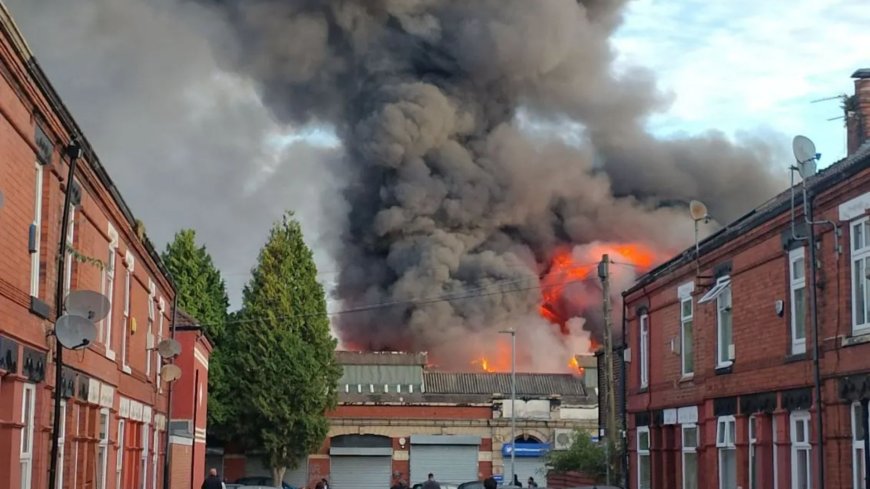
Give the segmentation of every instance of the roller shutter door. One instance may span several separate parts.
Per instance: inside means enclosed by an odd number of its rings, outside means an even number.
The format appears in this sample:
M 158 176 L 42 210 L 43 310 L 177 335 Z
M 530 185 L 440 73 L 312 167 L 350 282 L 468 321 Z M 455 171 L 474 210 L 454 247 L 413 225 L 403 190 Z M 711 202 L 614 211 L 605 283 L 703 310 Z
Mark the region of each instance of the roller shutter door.
M 391 483 L 391 456 L 340 456 L 332 455 L 330 459 L 330 468 L 329 483 L 330 489 L 382 489 L 389 488 Z
M 515 471 L 521 483 L 525 487 L 529 477 L 532 476 L 539 485 L 543 485 L 541 481 L 546 479 L 545 459 L 538 457 L 517 457 L 515 460 Z M 510 478 L 510 457 L 504 458 L 504 473 L 506 478 Z
M 429 473 L 433 473 L 437 482 L 456 484 L 478 480 L 478 445 L 431 445 L 427 444 L 417 445 L 411 444 L 410 461 L 411 485 L 425 481 Z
M 301 488 L 308 484 L 307 461 L 300 461 L 299 466 L 295 469 L 286 469 L 283 480 L 292 486 Z M 261 476 L 272 477 L 271 469 L 264 466 L 258 455 L 250 455 L 246 458 L 245 469 L 245 476 Z

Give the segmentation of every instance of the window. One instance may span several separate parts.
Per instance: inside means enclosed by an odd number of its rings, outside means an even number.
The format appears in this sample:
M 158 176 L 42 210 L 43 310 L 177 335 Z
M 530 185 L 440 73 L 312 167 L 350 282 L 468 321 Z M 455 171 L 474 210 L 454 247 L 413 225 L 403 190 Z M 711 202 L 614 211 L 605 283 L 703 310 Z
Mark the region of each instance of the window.
M 716 445 L 718 449 L 719 463 L 719 489 L 737 489 L 736 476 L 736 453 L 735 444 L 736 424 L 734 416 L 723 416 L 718 418 L 717 423 L 717 436 Z
M 650 448 L 650 435 L 648 426 L 637 427 L 637 448 L 638 470 L 638 489 L 651 489 L 651 471 Z
M 148 314 L 148 319 L 146 337 L 146 376 L 150 381 L 151 375 L 153 349 L 156 345 L 154 343 L 153 328 L 155 312 L 155 285 L 149 278 Z
M 76 488 L 77 486 L 77 479 L 79 455 L 79 443 L 77 442 L 73 444 L 74 451 L 73 449 L 72 464 L 72 480 L 71 487 Z M 82 407 L 74 402 L 74 416 L 73 416 L 75 431 L 74 436 L 74 440 L 78 440 L 81 433 L 80 427 L 86 423 L 82 421 L 81 416 Z M 87 408 L 85 408 L 86 412 Z
M 749 489 L 757 489 L 758 485 L 757 480 L 758 464 L 757 460 L 758 456 L 757 451 L 757 418 L 754 416 L 750 416 L 748 422 L 748 452 L 749 457 L 748 476 Z
M 123 463 L 125 448 L 125 420 L 121 418 L 118 422 L 117 445 L 116 470 L 116 481 L 115 488 L 120 488 L 123 477 Z
M 66 254 L 63 281 L 63 294 L 65 298 L 70 291 L 73 271 L 73 263 L 75 260 L 73 252 L 75 239 L 75 213 L 76 209 L 74 204 L 71 204 L 69 211 L 69 217 L 66 238 Z
M 771 438 L 773 461 L 772 471 L 773 473 L 773 489 L 779 489 L 778 458 L 777 418 L 774 415 L 770 417 L 771 425 Z
M 697 451 L 698 443 L 698 429 L 696 425 L 692 424 L 682 425 L 682 489 L 698 489 L 697 475 L 698 465 Z
M 802 411 L 797 411 L 791 413 L 791 437 L 792 445 L 791 449 L 792 483 L 792 489 L 810 489 L 812 486 L 811 463 L 811 450 L 809 428 L 810 416 L 808 412 Z
M 153 438 L 152 471 L 151 485 L 151 489 L 157 489 L 158 470 L 159 444 L 159 433 L 155 417 L 155 427 L 153 433 Z
M 143 423 L 141 426 L 141 458 L 140 462 L 141 480 L 140 489 L 147 489 L 147 480 L 148 458 L 149 436 L 149 432 L 147 423 Z
M 156 341 L 157 345 L 163 338 L 163 333 L 165 310 L 165 300 L 161 297 L 158 303 L 159 318 L 158 323 L 158 331 Z M 158 392 L 162 392 L 159 357 L 157 357 L 155 372 L 155 378 Z M 156 350 L 152 354 L 157 355 Z
M 647 314 L 640 315 L 639 325 L 640 323 L 640 388 L 646 388 L 649 384 L 649 319 Z
M 97 458 L 97 478 L 96 489 L 106 489 L 106 482 L 108 458 L 109 424 L 109 410 L 104 408 L 100 410 L 99 439 Z
M 804 248 L 798 248 L 789 252 L 791 325 L 791 334 L 792 354 L 806 353 L 806 290 L 805 267 Z
M 43 190 L 43 167 L 38 160 L 35 164 L 35 177 L 34 218 L 32 222 L 32 242 L 30 247 L 31 257 L 31 268 L 30 295 L 34 297 L 39 297 L 40 275 L 40 257 L 41 235 L 42 202 Z
M 109 224 L 108 232 L 110 240 L 106 265 L 104 275 L 103 292 L 109 300 L 109 307 L 107 315 L 101 323 L 101 339 L 105 345 L 107 358 L 114 360 L 115 356 L 112 347 L 113 308 L 115 297 L 115 278 L 117 255 L 118 237 L 117 233 L 111 224 Z
M 31 489 L 32 485 L 33 459 L 34 417 L 36 397 L 34 384 L 24 384 L 23 391 L 21 418 L 22 429 L 21 430 L 20 453 L 20 485 L 21 489 Z
M 67 403 L 62 400 L 60 405 L 60 409 L 59 413 L 60 417 L 58 436 L 58 450 L 57 454 L 58 458 L 57 465 L 56 483 L 55 487 L 58 489 L 63 489 L 64 471 L 64 448 L 66 433 L 66 425 Z
M 691 296 L 681 300 L 681 350 L 681 372 L 682 376 L 687 377 L 693 375 L 694 364 L 693 359 L 693 305 Z
M 857 402 L 852 404 L 852 450 L 853 460 L 852 464 L 853 470 L 853 488 L 858 489 L 866 489 L 865 481 L 864 446 L 865 437 L 864 424 L 864 419 L 862 415 L 862 408 L 861 403 Z
M 126 373 L 130 373 L 130 368 L 128 364 L 129 358 L 129 346 L 130 340 L 128 337 L 130 333 L 131 299 L 131 294 L 133 275 L 135 260 L 131 252 L 128 250 L 125 256 L 125 273 L 123 313 L 124 313 L 121 351 L 122 363 L 122 368 Z
M 853 325 L 853 334 L 862 334 L 870 332 L 870 280 L 867 275 L 870 268 L 870 218 L 865 217 L 851 224 L 851 252 L 853 283 L 852 293 Z
M 730 276 L 725 276 L 717 279 L 716 283 L 697 303 L 702 304 L 716 300 L 717 306 L 717 368 L 727 367 L 731 365 L 734 357 L 734 350 L 732 324 L 732 310 L 731 281 Z

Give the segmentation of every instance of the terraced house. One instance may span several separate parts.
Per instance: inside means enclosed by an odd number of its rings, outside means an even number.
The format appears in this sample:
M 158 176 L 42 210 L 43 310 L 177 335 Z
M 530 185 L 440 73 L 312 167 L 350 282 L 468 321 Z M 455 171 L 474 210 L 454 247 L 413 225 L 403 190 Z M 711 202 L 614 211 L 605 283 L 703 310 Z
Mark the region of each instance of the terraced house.
M 628 486 L 643 489 L 700 488 L 743 489 L 867 488 L 868 404 L 870 397 L 870 69 L 854 72 L 856 92 L 846 105 L 850 155 L 805 180 L 810 217 L 804 215 L 803 183 L 775 197 L 702 242 L 645 275 L 626 292 L 628 360 L 627 398 L 630 462 Z

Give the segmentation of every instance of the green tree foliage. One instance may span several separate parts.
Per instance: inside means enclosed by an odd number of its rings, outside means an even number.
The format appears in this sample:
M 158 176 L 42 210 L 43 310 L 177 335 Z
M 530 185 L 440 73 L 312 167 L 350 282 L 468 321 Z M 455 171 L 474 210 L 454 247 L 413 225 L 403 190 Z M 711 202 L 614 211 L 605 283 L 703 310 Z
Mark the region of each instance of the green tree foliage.
M 548 455 L 547 465 L 553 470 L 561 473 L 574 471 L 579 472 L 594 478 L 599 481 L 604 480 L 606 473 L 606 455 L 604 445 L 594 442 L 587 432 L 580 430 L 575 430 L 572 444 L 568 450 L 560 451 L 551 451 Z
M 234 436 L 237 441 L 251 448 L 265 448 L 264 462 L 273 469 L 276 486 L 281 480 L 286 469 L 295 467 L 321 445 L 327 434 L 329 425 L 325 413 L 336 404 L 336 388 L 341 372 L 334 355 L 336 341 L 331 337 L 323 288 L 316 280 L 316 269 L 311 251 L 305 244 L 299 223 L 288 213 L 272 228 L 267 242 L 260 252 L 257 266 L 243 292 L 243 305 L 237 316 L 233 337 L 237 348 L 232 357 L 234 411 L 237 417 Z
M 192 316 L 198 323 L 202 324 L 209 337 L 215 344 L 209 363 L 209 393 L 208 412 L 210 429 L 220 427 L 229 416 L 227 402 L 228 392 L 224 378 L 224 358 L 226 354 L 228 338 L 225 332 L 229 302 L 225 283 L 205 247 L 197 245 L 195 231 L 191 229 L 184 229 L 178 232 L 162 254 L 162 260 L 167 267 L 178 289 L 178 307 Z

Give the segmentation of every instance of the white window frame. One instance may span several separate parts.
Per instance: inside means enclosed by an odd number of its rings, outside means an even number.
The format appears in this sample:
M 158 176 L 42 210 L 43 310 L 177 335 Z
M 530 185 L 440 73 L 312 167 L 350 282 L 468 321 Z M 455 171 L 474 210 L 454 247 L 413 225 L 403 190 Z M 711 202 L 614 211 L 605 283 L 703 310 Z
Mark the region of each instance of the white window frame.
M 155 418 L 154 428 L 153 432 L 154 438 L 153 442 L 152 459 L 152 472 L 151 489 L 157 489 L 158 470 L 160 438 L 159 431 Z
M 33 460 L 34 430 L 34 416 L 36 408 L 36 389 L 34 384 L 26 383 L 23 386 L 21 417 L 22 428 L 21 431 L 19 456 L 20 478 L 20 485 L 21 489 L 32 489 Z
M 680 333 L 681 375 L 684 379 L 692 378 L 694 373 L 694 354 L 693 341 L 686 341 L 686 332 L 690 331 L 690 335 L 693 339 L 693 313 L 694 309 L 692 297 L 690 295 L 680 299 Z M 685 305 L 688 304 L 689 313 L 685 315 Z M 687 361 L 691 362 L 691 368 L 687 368 Z
M 158 311 L 159 315 L 158 326 L 158 330 L 155 347 L 163 338 L 165 310 L 166 304 L 164 298 L 160 297 L 158 304 Z M 157 385 L 158 393 L 162 393 L 162 386 L 160 358 L 156 355 L 155 360 L 155 381 Z M 153 353 L 152 354 L 157 355 L 156 349 Z
M 805 252 L 803 247 L 792 249 L 789 253 L 790 301 L 791 347 L 791 354 L 799 354 L 806 353 L 806 311 L 808 296 L 806 288 L 806 269 Z M 796 296 L 797 292 L 803 290 L 803 299 L 804 311 L 798 311 Z M 803 320 L 803 336 L 798 338 L 798 320 Z M 803 263 L 800 277 L 796 276 L 796 271 L 799 263 Z
M 716 295 L 717 325 L 717 341 L 716 348 L 717 368 L 729 367 L 733 364 L 734 356 L 734 344 L 733 303 L 729 277 L 723 277 L 717 280 L 717 284 L 722 283 L 727 283 Z M 727 335 L 723 325 L 724 322 L 723 317 L 727 314 L 730 320 L 730 330 Z M 725 345 L 724 351 L 722 346 Z
M 65 297 L 69 294 L 71 287 L 73 263 L 74 261 L 73 248 L 75 237 L 75 222 L 76 206 L 71 204 L 69 211 L 69 216 L 65 246 L 66 254 L 63 282 L 63 296 Z
M 149 426 L 147 422 L 141 424 L 141 445 L 142 447 L 140 460 L 141 480 L 140 489 L 147 489 L 148 460 L 149 456 L 148 452 L 150 444 L 149 441 Z
M 859 432 L 864 431 L 862 418 L 861 420 L 862 408 L 860 402 L 854 402 L 851 406 L 851 410 L 850 414 L 852 431 L 851 430 L 852 442 L 852 460 L 853 486 L 855 489 L 864 488 L 865 474 L 866 467 L 864 467 L 864 438 L 859 436 Z
M 640 316 L 639 321 L 640 365 L 640 388 L 647 388 L 649 384 L 649 315 L 645 313 Z
M 154 342 L 153 327 L 155 316 L 156 287 L 153 281 L 149 278 L 148 315 L 148 319 L 146 337 L 146 378 L 151 379 L 152 357 L 153 353 L 152 349 L 157 346 Z
M 66 431 L 67 402 L 65 400 L 61 400 L 59 413 L 60 419 L 58 435 L 57 470 L 55 484 L 56 489 L 62 489 L 64 481 L 64 459 Z
M 758 440 L 757 436 L 758 426 L 758 417 L 752 414 L 748 419 L 747 425 L 748 435 L 748 485 L 749 489 L 757 489 L 758 485 L 757 476 L 757 448 Z
M 688 475 L 686 469 L 686 463 L 687 455 L 691 454 L 695 454 L 695 474 L 692 475 L 695 481 L 695 488 L 698 484 L 698 463 L 697 448 L 699 440 L 700 431 L 695 423 L 681 425 L 681 455 L 682 459 L 681 461 L 682 487 L 685 489 L 688 483 Z M 695 445 L 688 445 L 686 439 L 686 432 L 694 429 L 695 435 Z
M 850 246 L 851 254 L 850 259 L 851 269 L 850 282 L 852 309 L 852 335 L 860 335 L 870 333 L 870 281 L 867 277 L 867 271 L 870 261 L 870 218 L 864 217 L 850 222 Z M 859 318 L 859 308 L 858 294 L 860 294 L 863 304 L 863 317 Z M 860 291 L 855 288 L 856 281 L 862 286 Z M 861 263 L 860 270 L 855 263 Z M 860 239 L 856 230 L 860 230 Z
M 32 222 L 35 229 L 34 235 L 34 250 L 31 254 L 30 296 L 39 297 L 40 280 L 41 262 L 41 236 L 42 214 L 42 204 L 44 177 L 44 166 L 37 160 L 35 163 L 35 177 L 34 188 L 35 192 L 34 203 L 34 218 Z
M 97 473 L 98 481 L 98 489 L 106 489 L 107 485 L 107 478 L 109 443 L 110 433 L 109 435 L 110 421 L 109 409 L 103 407 L 99 412 L 100 427 L 97 429 L 102 431 L 102 435 L 99 440 L 98 447 Z
M 135 265 L 135 259 L 131 251 L 128 249 L 125 255 L 125 271 L 123 323 L 121 348 L 122 370 L 127 374 L 131 373 L 127 351 L 127 344 L 130 331 L 131 301 L 132 283 L 134 278 L 133 276 Z
M 116 456 L 116 481 L 115 488 L 121 488 L 121 485 L 123 473 L 123 467 L 125 447 L 124 443 L 126 423 L 125 419 L 121 418 L 118 421 L 117 446 L 118 445 Z
M 716 445 L 718 452 L 718 487 L 721 489 L 731 489 L 726 487 L 723 478 L 723 458 L 728 451 L 732 451 L 736 461 L 736 448 L 735 444 L 736 426 L 736 420 L 734 416 L 721 416 L 717 418 Z M 736 481 L 736 474 L 734 474 L 734 478 Z
M 650 489 L 651 481 L 649 481 L 650 485 L 646 486 L 642 485 L 642 472 L 641 468 L 642 460 L 645 459 L 647 464 L 650 464 L 650 477 L 652 474 L 650 449 L 651 441 L 649 427 L 647 426 L 638 426 L 636 430 L 637 440 L 636 439 L 637 449 L 637 485 L 638 489 Z M 641 442 L 642 434 L 644 433 L 647 441 L 645 449 Z
M 812 448 L 810 438 L 810 413 L 806 411 L 795 411 L 790 414 L 791 454 L 791 471 L 792 489 L 798 489 L 798 456 L 806 456 L 806 479 L 808 482 L 808 487 L 812 487 L 813 483 L 812 464 Z M 799 439 L 797 435 L 797 428 L 799 424 L 803 424 L 804 439 Z M 805 455 L 801 454 L 805 451 Z
M 101 323 L 101 338 L 105 346 L 107 358 L 114 360 L 116 357 L 112 345 L 113 316 L 115 296 L 115 282 L 117 266 L 118 248 L 118 233 L 110 222 L 108 226 L 108 233 L 110 240 L 106 267 L 104 274 L 103 293 L 109 298 L 109 307 L 107 315 Z

